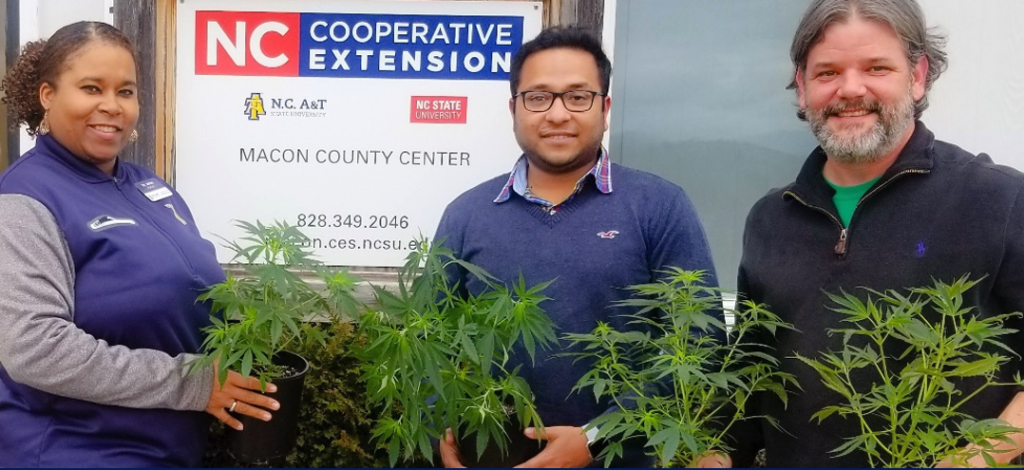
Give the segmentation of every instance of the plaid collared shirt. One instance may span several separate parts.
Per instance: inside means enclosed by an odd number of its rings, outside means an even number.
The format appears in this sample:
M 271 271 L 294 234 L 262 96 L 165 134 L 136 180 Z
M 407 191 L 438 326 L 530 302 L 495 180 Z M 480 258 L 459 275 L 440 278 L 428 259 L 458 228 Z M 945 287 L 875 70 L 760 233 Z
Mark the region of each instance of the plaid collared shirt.
M 527 176 L 528 160 L 524 154 L 516 162 L 511 172 L 508 180 L 495 200 L 494 203 L 503 203 L 509 199 L 513 191 L 531 202 L 541 205 L 552 215 L 556 214 L 560 206 L 537 196 L 532 193 L 527 183 Z M 578 180 L 572 193 L 566 201 L 572 199 L 583 187 L 588 177 L 592 176 L 599 191 L 605 194 L 612 193 L 611 163 L 607 151 L 602 147 L 600 154 L 594 166 Z

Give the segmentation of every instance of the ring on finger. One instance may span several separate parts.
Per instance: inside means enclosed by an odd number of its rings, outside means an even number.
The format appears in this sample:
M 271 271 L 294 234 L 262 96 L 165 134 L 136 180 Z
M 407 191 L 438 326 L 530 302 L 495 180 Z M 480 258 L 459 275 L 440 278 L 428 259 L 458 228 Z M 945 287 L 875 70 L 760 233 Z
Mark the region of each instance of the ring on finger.
M 228 410 L 229 413 L 233 413 L 238 403 L 238 401 L 234 399 L 229 409 Z

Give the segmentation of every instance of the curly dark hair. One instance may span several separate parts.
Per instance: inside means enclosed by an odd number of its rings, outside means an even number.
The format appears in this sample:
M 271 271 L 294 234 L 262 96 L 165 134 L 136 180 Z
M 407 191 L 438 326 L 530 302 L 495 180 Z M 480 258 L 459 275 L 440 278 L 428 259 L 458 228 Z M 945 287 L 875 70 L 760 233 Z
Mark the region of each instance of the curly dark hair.
M 34 137 L 45 114 L 39 96 L 40 87 L 45 83 L 56 89 L 59 77 L 67 68 L 69 63 L 78 52 L 95 41 L 99 41 L 123 48 L 131 54 L 138 74 L 138 59 L 135 49 L 127 37 L 118 29 L 108 24 L 100 22 L 82 21 L 65 26 L 56 31 L 48 40 L 40 40 L 27 43 L 23 48 L 21 53 L 0 84 L 0 89 L 4 94 L 2 102 L 7 104 L 13 127 L 23 124 L 28 126 L 27 132 Z

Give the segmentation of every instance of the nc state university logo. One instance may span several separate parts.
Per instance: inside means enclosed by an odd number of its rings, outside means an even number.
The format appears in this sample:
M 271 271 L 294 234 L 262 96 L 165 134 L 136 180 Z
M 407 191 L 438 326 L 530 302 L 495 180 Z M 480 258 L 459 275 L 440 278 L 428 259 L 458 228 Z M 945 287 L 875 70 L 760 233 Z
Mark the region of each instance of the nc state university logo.
M 299 69 L 300 13 L 196 11 L 196 75 L 285 76 L 298 76 Z

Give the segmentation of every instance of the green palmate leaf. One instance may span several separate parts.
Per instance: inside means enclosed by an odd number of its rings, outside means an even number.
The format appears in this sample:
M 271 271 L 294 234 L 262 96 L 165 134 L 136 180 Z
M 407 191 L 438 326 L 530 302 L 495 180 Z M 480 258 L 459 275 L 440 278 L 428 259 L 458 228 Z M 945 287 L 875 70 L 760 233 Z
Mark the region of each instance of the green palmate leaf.
M 997 368 L 1000 362 L 1003 362 L 1000 357 L 993 356 L 981 359 L 976 361 L 961 363 L 951 371 L 947 372 L 949 377 L 970 377 L 990 374 Z
M 591 423 L 599 429 L 598 436 L 609 444 L 602 456 L 595 456 L 607 465 L 613 455 L 622 455 L 621 441 L 633 436 L 644 436 L 647 452 L 658 457 L 663 465 L 691 462 L 695 456 L 711 447 L 726 448 L 723 438 L 729 427 L 746 418 L 743 405 L 754 390 L 787 396 L 784 386 L 794 382 L 776 369 L 778 361 L 765 346 L 749 339 L 773 335 L 781 328 L 792 329 L 762 306 L 748 301 L 740 302 L 733 331 L 736 341 L 720 342 L 724 328 L 720 293 L 703 285 L 704 273 L 668 268 L 656 282 L 629 287 L 632 297 L 615 305 L 624 311 L 625 328 L 616 329 L 601 321 L 590 333 L 564 335 L 574 352 L 565 354 L 591 367 L 574 385 L 574 391 L 590 390 L 599 401 L 611 401 L 619 406 Z M 694 334 L 702 329 L 710 334 Z
M 393 437 L 388 439 L 384 439 L 385 444 L 388 449 L 389 459 L 390 466 L 394 468 L 401 454 L 402 442 L 398 437 Z
M 485 375 L 490 375 L 493 362 L 493 360 L 496 356 L 496 340 L 494 332 L 488 329 L 478 338 L 477 350 L 479 351 L 481 359 L 480 363 L 482 368 L 481 373 Z
M 479 365 L 489 358 L 482 357 L 477 350 L 471 338 L 466 334 L 460 332 L 457 336 L 459 342 L 464 349 L 469 359 L 477 365 Z
M 860 452 L 867 456 L 869 464 L 876 467 L 917 467 L 934 465 L 941 459 L 957 456 L 964 441 L 986 447 L 1022 431 L 998 422 L 976 421 L 960 409 L 987 388 L 1004 385 L 995 381 L 1000 368 L 1008 359 L 981 349 L 993 347 L 1012 352 L 998 340 L 1013 330 L 1002 327 L 1002 322 L 1016 313 L 981 318 L 969 317 L 977 309 L 965 306 L 964 293 L 978 283 L 965 276 L 950 285 L 937 281 L 931 286 L 908 289 L 907 293 L 868 290 L 877 300 L 861 301 L 851 294 L 831 295 L 832 307 L 851 327 L 831 331 L 844 334 L 843 350 L 820 353 L 819 359 L 797 358 L 815 371 L 826 386 L 842 397 L 838 404 L 827 405 L 812 416 L 820 423 L 839 415 L 858 422 L 862 433 L 844 438 L 844 443 L 832 451 L 840 456 Z M 954 384 L 968 377 L 973 377 L 970 388 L 958 390 Z M 850 373 L 859 369 L 871 370 L 873 377 L 858 376 Z M 862 338 L 869 342 L 856 344 Z
M 812 367 L 820 376 L 824 384 L 830 389 L 840 394 L 845 398 L 850 399 L 852 395 L 851 391 L 852 385 L 847 383 L 841 375 L 841 370 L 834 369 L 825 363 L 810 359 L 798 356 L 795 358 Z M 842 361 L 833 356 L 824 356 L 833 358 L 832 363 L 841 363 Z
M 595 400 L 599 400 L 603 394 L 609 382 L 608 380 L 594 380 L 586 382 L 588 385 L 592 385 L 595 398 Z
M 226 362 L 230 364 L 235 364 L 240 363 L 243 356 L 248 352 L 251 356 L 251 351 L 241 349 L 236 351 L 230 356 Z M 230 352 L 226 349 L 222 349 L 226 353 Z M 250 362 L 251 365 L 251 359 Z
M 897 329 L 904 339 L 910 342 L 919 342 L 927 344 L 933 344 L 939 341 L 940 337 L 933 329 L 920 319 L 915 318 L 906 324 Z
M 333 284 L 331 290 L 315 290 L 300 273 L 316 268 L 319 273 L 334 273 L 321 267 L 309 253 L 306 239 L 296 228 L 281 222 L 270 224 L 239 221 L 235 224 L 244 234 L 236 241 L 226 241 L 225 246 L 233 252 L 233 262 L 243 261 L 244 276 L 237 276 L 229 272 L 225 281 L 210 288 L 198 296 L 198 301 L 212 301 L 211 321 L 213 326 L 204 330 L 206 337 L 203 343 L 204 359 L 200 362 L 206 366 L 219 362 L 218 377 L 223 381 L 231 369 L 243 374 L 259 376 L 262 384 L 277 377 L 279 373 L 271 361 L 278 352 L 300 345 L 305 338 L 300 323 L 317 318 L 333 318 L 343 312 L 331 311 L 331 305 L 354 305 L 351 294 L 355 282 L 349 285 Z M 325 345 L 323 337 L 307 327 L 306 332 L 313 332 L 313 340 Z M 354 279 L 340 273 L 330 274 L 336 278 Z M 332 300 L 338 296 L 348 299 L 344 302 Z M 354 315 L 354 310 L 344 313 L 348 316 Z M 192 368 L 194 374 L 200 369 Z
M 710 450 L 708 446 L 700 444 L 696 438 L 693 427 L 682 431 L 681 430 L 680 437 L 686 447 L 685 452 L 675 452 L 674 454 L 678 455 L 682 453 L 686 453 L 690 455 L 698 456 L 703 454 Z M 719 446 L 724 449 L 725 446 Z
M 522 278 L 517 285 L 505 286 L 480 268 L 457 258 L 443 246 L 422 244 L 420 250 L 408 256 L 406 263 L 400 270 L 397 294 L 376 290 L 378 311 L 368 309 L 359 316 L 360 333 L 366 336 L 366 347 L 356 349 L 356 355 L 364 361 L 363 376 L 370 387 L 368 393 L 376 406 L 402 408 L 405 418 L 398 423 L 402 433 L 411 436 L 438 435 L 434 430 L 451 429 L 464 440 L 463 455 L 472 455 L 491 445 L 506 452 L 506 438 L 503 427 L 510 420 L 509 409 L 526 426 L 542 427 L 529 386 L 519 375 L 519 367 L 510 367 L 511 361 L 524 362 L 517 351 L 526 350 L 531 361 L 536 350 L 546 347 L 555 336 L 552 324 L 537 305 L 546 299 L 538 293 L 543 286 L 528 287 Z M 400 443 L 403 458 L 410 459 L 417 453 L 429 458 L 434 454 L 426 452 L 422 440 L 413 437 Z M 466 279 L 477 279 L 485 285 L 482 293 L 467 293 L 463 286 Z M 374 393 L 375 387 L 387 386 L 387 393 Z M 457 274 L 465 279 L 457 282 L 448 278 Z
M 730 385 L 730 378 L 735 378 L 730 375 L 732 374 L 723 373 L 719 372 L 720 373 L 715 373 L 707 374 L 706 377 L 708 380 L 716 386 L 723 389 L 728 389 Z M 740 386 L 742 386 L 742 382 L 740 382 Z
M 242 357 L 241 368 L 239 372 L 244 376 L 248 376 L 252 373 L 253 358 L 253 354 L 251 350 L 245 350 Z
M 270 340 L 272 344 L 279 344 L 284 331 L 281 322 L 272 322 L 270 326 L 271 335 Z
M 830 416 L 834 414 L 844 415 L 853 411 L 849 407 L 836 406 L 826 406 L 821 410 L 817 412 L 812 415 L 812 419 L 816 420 L 819 424 L 823 421 Z
M 661 447 L 661 451 L 660 456 L 661 460 L 666 462 L 671 461 L 676 454 L 680 441 L 679 429 L 666 428 L 656 433 L 647 443 L 647 447 Z
M 770 382 L 762 382 L 759 387 L 763 389 L 773 393 L 784 405 L 788 405 L 788 393 L 784 383 Z M 794 379 L 790 381 L 796 381 Z
M 848 439 L 845 443 L 831 451 L 837 457 L 842 457 L 859 450 L 867 450 L 867 442 L 871 440 L 872 436 L 868 435 L 861 435 Z

